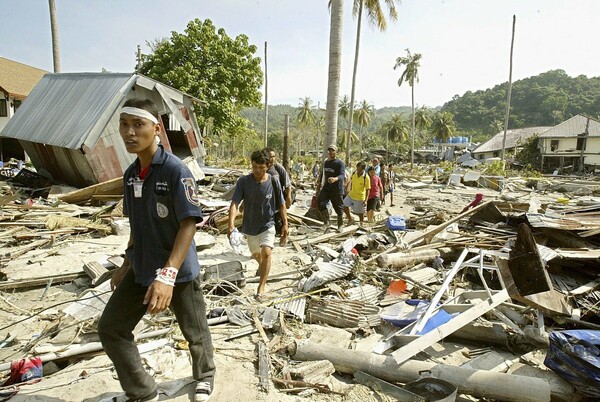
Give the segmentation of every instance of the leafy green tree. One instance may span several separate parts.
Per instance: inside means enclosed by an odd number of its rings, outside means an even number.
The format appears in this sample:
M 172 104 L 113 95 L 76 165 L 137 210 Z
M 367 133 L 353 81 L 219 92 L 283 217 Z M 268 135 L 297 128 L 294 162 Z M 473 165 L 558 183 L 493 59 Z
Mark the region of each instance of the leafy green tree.
M 404 82 L 407 82 L 411 88 L 411 117 L 412 115 L 411 124 L 411 169 L 413 168 L 414 160 L 414 144 L 415 122 L 414 93 L 414 84 L 419 81 L 418 78 L 418 71 L 420 66 L 421 54 L 416 53 L 412 55 L 409 49 L 406 49 L 407 55 L 406 57 L 398 57 L 394 66 L 394 69 L 404 66 L 405 68 L 401 75 L 400 79 L 398 81 L 398 87 Z
M 354 115 L 353 108 L 354 108 L 355 92 L 361 33 L 363 11 L 366 11 L 366 17 L 368 22 L 376 27 L 381 31 L 385 31 L 387 27 L 387 23 L 380 0 L 353 0 L 353 15 L 357 20 L 357 29 L 355 47 L 355 53 L 353 69 L 349 115 L 348 126 L 349 131 L 352 131 L 352 119 Z M 397 14 L 395 2 L 400 0 L 383 0 L 387 7 L 390 20 L 397 21 Z M 346 159 L 346 164 L 349 164 L 349 152 L 347 152 Z M 349 150 L 349 143 L 346 143 L 347 150 Z
M 569 77 L 563 70 L 554 70 L 514 82 L 512 88 L 511 111 L 508 128 L 512 129 L 524 127 L 543 126 L 551 126 L 559 123 L 577 114 L 596 115 L 600 110 L 600 99 L 597 95 L 600 91 L 600 77 L 587 78 L 586 76 Z M 488 89 L 476 91 L 468 91 L 461 96 L 456 95 L 453 99 L 443 105 L 442 110 L 447 111 L 453 114 L 457 127 L 462 131 L 472 132 L 474 137 L 478 137 L 482 134 L 489 138 L 490 130 L 489 123 L 497 119 L 502 122 L 506 105 L 506 92 L 509 88 L 506 82 Z M 494 135 L 501 130 L 496 131 L 492 130 Z
M 234 39 L 230 38 L 222 28 L 216 29 L 211 20 L 194 19 L 188 23 L 184 33 L 172 32 L 170 39 L 157 42 L 153 53 L 145 56 L 139 72 L 198 98 L 205 103 L 196 112 L 200 127 L 204 128 L 211 118 L 214 131 L 220 133 L 245 125 L 246 121 L 238 114 L 243 107 L 260 106 L 261 98 L 260 88 L 263 82 L 263 76 L 260 64 L 260 58 L 254 56 L 257 50 L 256 46 L 249 44 L 247 35 L 239 35 Z
M 448 112 L 438 112 L 432 120 L 431 130 L 434 137 L 438 139 L 443 141 L 447 141 L 451 137 L 455 135 L 456 129 L 452 114 Z
M 520 151 L 516 155 L 515 159 L 524 165 L 529 167 L 531 169 L 536 169 L 541 168 L 541 155 L 539 147 L 538 149 L 539 138 L 537 134 L 535 134 L 527 139 L 524 143 Z
M 382 130 L 385 135 L 386 140 L 385 145 L 387 150 L 389 151 L 389 144 L 388 144 L 391 139 L 392 143 L 398 142 L 402 142 L 406 140 L 410 131 L 410 124 L 403 116 L 399 114 L 391 115 L 391 118 L 382 125 Z

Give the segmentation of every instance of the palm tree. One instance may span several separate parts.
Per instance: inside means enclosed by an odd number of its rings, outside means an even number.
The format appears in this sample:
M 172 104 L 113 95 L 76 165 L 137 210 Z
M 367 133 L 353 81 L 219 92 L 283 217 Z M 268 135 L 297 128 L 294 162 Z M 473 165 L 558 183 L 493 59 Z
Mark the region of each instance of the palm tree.
M 432 121 L 431 130 L 434 137 L 439 139 L 443 141 L 447 141 L 451 137 L 455 135 L 456 129 L 452 114 L 449 112 L 442 112 L 436 114 Z
M 366 9 L 368 22 L 376 26 L 381 31 L 385 31 L 387 27 L 387 22 L 379 0 L 353 0 L 353 15 L 357 20 L 357 29 L 355 47 L 355 53 L 351 91 L 350 108 L 348 120 L 348 129 L 352 132 L 352 122 L 356 81 L 359 52 L 362 21 L 363 9 Z M 400 0 L 383 0 L 387 6 L 390 20 L 396 21 L 398 15 L 396 9 L 395 2 Z M 349 164 L 349 142 L 346 142 L 346 148 L 347 152 L 345 162 Z
M 494 135 L 502 131 L 503 131 L 503 122 L 497 119 L 494 119 L 490 124 L 489 126 L 491 130 L 493 135 Z
M 330 24 L 329 53 L 328 82 L 326 112 L 326 129 L 323 153 L 324 158 L 329 145 L 336 144 L 337 136 L 337 129 L 338 111 L 337 106 L 339 99 L 339 86 L 341 67 L 342 36 L 343 8 L 343 0 L 331 0 L 329 4 L 331 17 Z
M 339 143 L 340 146 L 344 144 L 347 144 L 349 140 L 351 142 L 349 143 L 354 143 L 359 142 L 359 137 L 353 131 L 349 137 L 348 134 L 349 133 L 347 129 L 343 129 L 341 136 Z
M 395 114 L 390 117 L 391 118 L 382 125 L 382 129 L 386 136 L 386 151 L 390 152 L 389 151 L 388 142 L 390 140 L 393 142 L 402 142 L 408 137 L 409 129 L 408 123 L 401 114 Z
M 298 106 L 298 113 L 296 117 L 296 120 L 299 126 L 304 128 L 315 125 L 316 119 L 313 109 L 312 101 L 309 96 L 304 98 L 300 98 L 300 102 Z M 300 148 L 301 140 L 300 135 L 298 135 L 297 142 L 297 151 L 298 157 L 300 154 Z
M 415 127 L 419 132 L 422 135 L 428 131 L 432 123 L 432 120 L 430 116 L 431 112 L 424 105 L 415 112 Z
M 300 98 L 300 102 L 298 106 L 298 113 L 296 117 L 296 121 L 298 122 L 300 126 L 306 127 L 306 126 L 314 124 L 316 119 L 313 110 L 314 108 L 312 104 L 310 97 L 306 97 L 304 98 Z
M 61 68 L 60 63 L 59 41 L 58 32 L 58 25 L 56 13 L 55 0 L 49 0 L 49 5 L 52 45 L 54 69 L 54 73 L 60 73 Z
M 363 100 L 359 108 L 355 111 L 354 115 L 354 119 L 360 127 L 359 135 L 360 141 L 360 154 L 362 155 L 363 148 L 362 143 L 363 137 L 362 132 L 363 134 L 363 129 L 371 124 L 372 117 L 375 113 L 375 109 L 373 105 L 369 104 L 366 100 Z
M 418 82 L 418 70 L 420 66 L 421 54 L 416 53 L 412 55 L 409 49 L 406 49 L 407 55 L 406 57 L 397 57 L 394 69 L 405 66 L 405 69 L 402 73 L 398 83 L 399 87 L 404 82 L 408 82 L 411 88 L 411 112 L 412 116 L 411 133 L 411 169 L 413 168 L 414 160 L 414 138 L 415 124 L 414 101 L 414 86 L 415 82 Z
M 338 106 L 338 116 L 343 120 L 347 118 L 349 114 L 350 106 L 349 99 L 347 95 L 343 95 L 345 96 L 339 101 Z

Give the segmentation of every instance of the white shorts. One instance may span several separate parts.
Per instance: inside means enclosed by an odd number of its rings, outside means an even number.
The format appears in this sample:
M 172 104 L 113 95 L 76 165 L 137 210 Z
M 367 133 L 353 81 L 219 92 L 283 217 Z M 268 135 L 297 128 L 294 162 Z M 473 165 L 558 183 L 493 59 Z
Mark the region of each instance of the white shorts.
M 260 253 L 261 247 L 266 246 L 272 249 L 274 248 L 275 238 L 275 227 L 274 225 L 265 231 L 253 236 L 251 235 L 246 235 L 249 249 L 252 254 Z
M 364 201 L 360 200 L 356 200 L 352 199 L 348 194 L 344 199 L 343 201 L 343 205 L 351 209 L 353 213 L 360 214 L 361 214 L 365 212 Z

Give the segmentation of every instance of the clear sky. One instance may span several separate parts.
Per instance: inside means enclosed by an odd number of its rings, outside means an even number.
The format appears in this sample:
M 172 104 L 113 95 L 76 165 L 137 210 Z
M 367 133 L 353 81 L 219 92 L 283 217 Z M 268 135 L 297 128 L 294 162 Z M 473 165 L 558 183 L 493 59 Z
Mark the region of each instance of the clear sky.
M 363 24 L 356 93 L 356 101 L 366 100 L 376 107 L 410 105 L 410 87 L 396 85 L 402 70 L 393 70 L 396 58 L 406 54 L 405 48 L 423 55 L 415 92 L 417 106 L 439 107 L 456 95 L 491 87 L 508 80 L 508 67 L 513 13 L 517 18 L 514 51 L 513 81 L 554 69 L 563 69 L 570 75 L 600 76 L 600 57 L 597 28 L 600 15 L 600 0 L 404 0 L 398 5 L 399 19 L 390 23 L 387 32 L 380 32 L 369 25 Z M 215 26 L 224 28 L 229 36 L 244 34 L 259 48 L 257 55 L 263 58 L 264 42 L 268 41 L 269 104 L 290 104 L 297 107 L 300 98 L 308 97 L 324 106 L 326 101 L 328 58 L 329 24 L 328 0 L 56 0 L 58 18 L 62 72 L 98 72 L 103 68 L 113 72 L 132 72 L 135 65 L 135 54 L 138 43 L 144 52 L 150 52 L 145 42 L 169 36 L 172 31 L 183 32 L 188 21 L 195 18 L 212 20 Z M 1 0 L 2 20 L 0 27 L 0 56 L 51 71 L 53 70 L 48 2 L 44 0 Z M 344 0 L 342 77 L 339 96 L 350 93 L 357 21 L 352 16 L 352 1 Z

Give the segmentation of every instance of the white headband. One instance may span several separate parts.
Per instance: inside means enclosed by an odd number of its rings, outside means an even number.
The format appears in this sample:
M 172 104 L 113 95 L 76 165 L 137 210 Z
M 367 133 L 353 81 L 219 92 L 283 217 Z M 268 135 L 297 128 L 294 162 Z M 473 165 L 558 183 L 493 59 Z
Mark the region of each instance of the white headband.
M 143 109 L 134 107 L 124 107 L 120 110 L 120 114 L 126 113 L 127 114 L 140 117 L 145 118 L 149 120 L 155 124 L 158 124 L 158 121 L 156 117 L 149 112 Z

